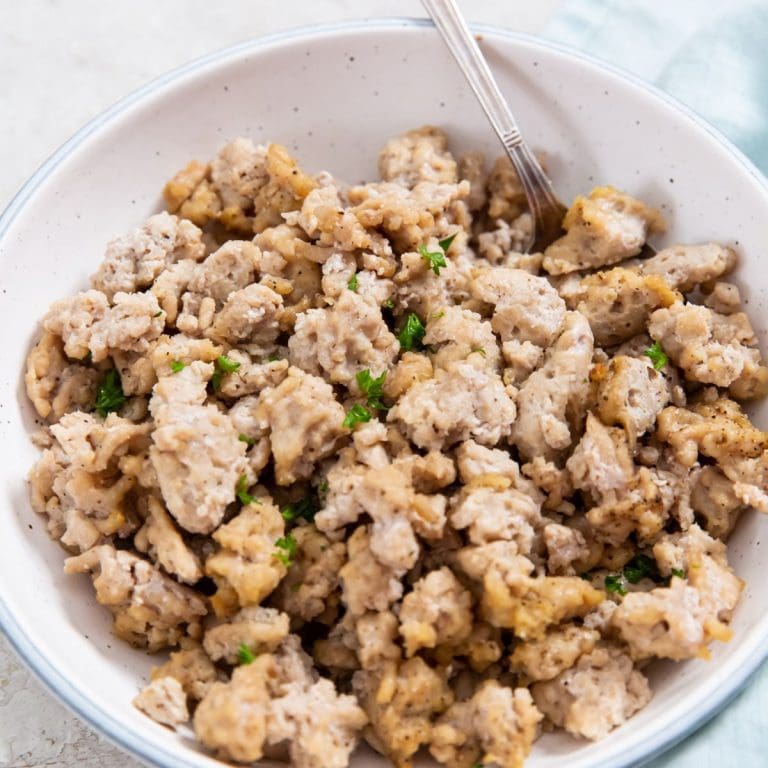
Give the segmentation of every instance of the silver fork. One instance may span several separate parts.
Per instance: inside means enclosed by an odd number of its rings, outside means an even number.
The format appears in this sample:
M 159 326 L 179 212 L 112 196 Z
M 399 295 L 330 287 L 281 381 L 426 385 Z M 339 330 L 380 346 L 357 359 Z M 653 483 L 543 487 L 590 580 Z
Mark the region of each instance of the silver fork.
M 422 0 L 423 5 L 431 17 L 479 101 L 515 168 L 521 181 L 533 219 L 533 233 L 525 252 L 541 251 L 562 234 L 562 222 L 566 209 L 557 198 L 551 181 L 522 137 L 509 107 L 501 93 L 489 67 L 454 0 Z

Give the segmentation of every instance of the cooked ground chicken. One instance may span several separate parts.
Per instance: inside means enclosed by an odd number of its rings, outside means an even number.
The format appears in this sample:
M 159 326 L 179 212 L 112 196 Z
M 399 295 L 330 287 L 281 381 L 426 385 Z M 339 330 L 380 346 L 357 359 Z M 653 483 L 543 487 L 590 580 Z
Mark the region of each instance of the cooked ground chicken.
M 180 682 L 172 676 L 154 678 L 133 700 L 133 704 L 154 720 L 162 724 L 174 727 L 183 723 L 189 719 L 189 713 L 187 707 L 187 697 Z
M 726 315 L 722 315 L 704 306 L 688 303 L 677 302 L 668 308 L 656 310 L 651 316 L 647 331 L 661 346 L 675 364 L 679 366 L 688 380 L 725 388 L 731 387 L 731 393 L 737 397 L 747 398 L 765 393 L 765 367 L 761 363 L 761 355 L 757 345 L 757 340 L 747 315 L 742 312 Z
M 617 263 L 640 253 L 648 234 L 663 230 L 665 225 L 660 213 L 634 198 L 611 187 L 601 187 L 593 190 L 588 197 L 578 197 L 566 214 L 563 224 L 566 234 L 547 248 L 544 254 L 543 269 L 554 276 L 588 268 L 597 268 Z
M 505 768 L 520 768 L 528 755 L 537 734 L 539 722 L 544 718 L 534 705 L 529 691 L 525 688 L 512 689 L 492 680 L 486 680 L 468 701 L 453 704 L 439 720 L 433 731 L 430 752 L 440 763 L 450 766 L 467 765 L 469 760 L 480 758 L 481 764 L 487 763 Z
M 687 293 L 693 290 L 696 286 L 710 282 L 731 271 L 737 263 L 737 255 L 732 248 L 713 243 L 699 245 L 678 245 L 666 248 L 642 263 L 641 268 L 643 275 L 660 275 L 671 288 Z
M 562 727 L 572 734 L 590 739 L 599 739 L 623 723 L 650 700 L 651 692 L 647 681 L 643 674 L 633 667 L 632 660 L 617 647 L 601 646 L 580 658 L 575 665 L 557 675 L 554 679 L 535 683 L 532 687 L 533 698 L 536 705 L 556 726 Z
M 640 275 L 637 270 L 618 267 L 610 270 L 589 275 L 583 278 L 576 289 L 567 294 L 568 305 L 583 314 L 589 321 L 596 344 L 603 346 L 613 346 L 636 336 L 646 330 L 649 314 L 659 307 L 667 307 L 680 298 L 658 275 Z
M 768 435 L 754 427 L 738 402 L 768 393 L 768 373 L 736 285 L 725 281 L 739 258 L 733 249 L 715 243 L 671 246 L 646 259 L 645 240 L 665 227 L 659 212 L 624 192 L 603 186 L 576 200 L 564 220 L 565 233 L 541 254 L 520 253 L 533 225 L 520 181 L 507 157 L 487 165 L 480 152 L 454 158 L 443 130 L 429 125 L 390 139 L 379 156 L 380 181 L 350 186 L 327 173 L 305 173 L 282 145 L 235 139 L 208 163 L 190 162 L 163 189 L 168 208 L 110 243 L 88 289 L 52 305 L 27 360 L 24 379 L 31 404 L 45 425 L 35 438 L 43 453 L 29 476 L 31 505 L 68 553 L 66 573 L 91 575 L 97 601 L 111 611 L 116 635 L 150 652 L 169 651 L 133 704 L 158 722 L 175 728 L 190 720 L 199 742 L 223 760 L 287 759 L 298 768 L 344 768 L 361 738 L 401 768 L 423 749 L 449 768 L 483 764 L 521 768 L 542 728 L 600 740 L 644 706 L 652 696 L 644 671 L 652 659 L 707 658 L 709 644 L 725 641 L 744 585 L 729 564 L 726 540 L 741 516 L 768 509 Z
M 208 612 L 204 598 L 188 588 L 180 585 L 149 562 L 129 552 L 117 550 L 110 545 L 100 545 L 66 561 L 65 573 L 88 573 L 92 575 L 97 601 L 111 610 L 114 618 L 114 631 L 120 637 L 137 646 L 156 651 L 166 647 L 173 647 L 187 634 L 192 637 L 199 637 L 202 618 Z

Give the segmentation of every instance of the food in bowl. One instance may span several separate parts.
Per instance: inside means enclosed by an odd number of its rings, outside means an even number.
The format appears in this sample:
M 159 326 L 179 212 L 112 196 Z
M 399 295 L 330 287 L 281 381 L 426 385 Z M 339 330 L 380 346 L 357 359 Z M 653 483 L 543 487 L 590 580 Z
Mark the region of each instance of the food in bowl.
M 31 504 L 69 553 L 65 572 L 91 574 L 98 601 L 113 613 L 115 634 L 141 649 L 172 652 L 134 703 L 156 721 L 176 728 L 190 722 L 199 741 L 222 758 L 247 763 L 284 750 L 296 766 L 344 767 L 361 737 L 400 767 L 424 747 L 442 764 L 521 766 L 542 728 L 562 728 L 577 737 L 599 740 L 652 698 L 643 670 L 649 660 L 703 657 L 711 640 L 725 641 L 743 585 L 727 562 L 726 538 L 745 509 L 766 509 L 766 435 L 751 425 L 739 402 L 765 395 L 768 377 L 736 287 L 723 279 L 736 264 L 736 251 L 716 243 L 672 246 L 650 257 L 642 250 L 648 235 L 665 227 L 659 211 L 607 186 L 576 199 L 564 221 L 565 234 L 542 254 L 519 253 L 532 227 L 519 181 L 505 157 L 488 174 L 479 153 L 454 159 L 441 130 L 426 126 L 391 139 L 380 154 L 381 182 L 348 186 L 326 172 L 309 176 L 280 145 L 233 140 L 208 164 L 192 162 L 164 187 L 167 210 L 109 244 L 89 290 L 53 304 L 27 361 L 26 390 L 45 427 L 34 436 L 44 453 L 30 474 Z

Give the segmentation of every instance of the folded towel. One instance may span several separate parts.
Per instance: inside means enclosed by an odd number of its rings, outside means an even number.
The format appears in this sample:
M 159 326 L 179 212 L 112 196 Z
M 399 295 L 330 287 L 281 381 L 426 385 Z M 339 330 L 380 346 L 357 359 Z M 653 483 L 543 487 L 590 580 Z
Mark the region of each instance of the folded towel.
M 682 101 L 728 136 L 764 173 L 768 174 L 768 2 L 764 0 L 731 0 L 721 3 L 698 0 L 567 0 L 544 31 L 546 37 L 582 50 L 640 76 Z M 646 764 L 646 768 L 764 768 L 768 763 L 768 665 L 764 666 L 749 686 L 721 715 L 667 754 Z
M 766 0 L 731 0 L 725 3 L 696 0 L 571 0 L 566 2 L 543 33 L 549 38 L 581 49 L 628 70 L 653 83 L 690 107 L 718 128 L 749 156 L 764 173 L 768 174 L 768 13 Z

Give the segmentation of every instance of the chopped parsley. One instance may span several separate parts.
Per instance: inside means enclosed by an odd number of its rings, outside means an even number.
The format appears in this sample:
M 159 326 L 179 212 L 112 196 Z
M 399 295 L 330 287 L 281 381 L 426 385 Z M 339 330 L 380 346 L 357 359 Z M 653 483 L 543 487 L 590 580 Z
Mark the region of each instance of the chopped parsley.
M 485 768 L 485 764 L 481 762 L 477 762 L 473 764 L 472 768 Z
M 480 354 L 484 357 L 487 357 L 487 354 L 484 348 L 480 347 L 475 347 L 471 349 L 470 354 L 471 354 L 475 353 Z
M 422 340 L 425 334 L 425 329 L 423 324 L 416 313 L 409 313 L 403 326 L 398 334 L 398 338 L 402 352 L 420 348 Z
M 175 361 L 171 361 L 170 366 L 171 370 L 174 374 L 179 372 L 185 368 L 187 364 L 182 361 L 178 360 L 173 360 Z
M 622 596 L 628 593 L 625 585 L 638 583 L 644 579 L 649 579 L 657 583 L 665 581 L 659 571 L 655 560 L 651 557 L 642 553 L 638 553 L 625 565 L 620 573 L 608 575 L 604 580 L 605 590 Z
M 162 316 L 164 314 L 163 310 L 160 310 L 154 314 L 153 317 L 157 318 Z
M 221 379 L 225 373 L 234 373 L 240 368 L 241 363 L 234 360 L 224 355 L 217 356 L 215 363 L 215 370 L 211 380 L 212 387 L 214 392 L 218 391 L 221 385 Z
M 243 433 L 238 436 L 238 440 L 245 443 L 249 447 L 253 446 L 256 442 L 256 439 L 249 437 Z
M 351 429 L 359 423 L 367 422 L 371 420 L 372 414 L 366 407 L 356 403 L 347 413 L 341 425 L 346 428 Z
M 273 362 L 278 361 L 281 359 L 279 355 L 275 354 L 270 354 L 266 359 L 267 362 Z
M 655 341 L 649 348 L 645 350 L 644 354 L 650 358 L 653 364 L 654 370 L 661 371 L 666 366 L 669 361 L 669 357 L 665 354 L 658 341 Z
M 591 581 L 593 577 L 591 573 L 587 572 L 583 572 L 585 573 L 580 574 L 580 578 L 586 581 Z
M 274 543 L 278 550 L 272 554 L 274 557 L 287 567 L 293 563 L 297 552 L 297 543 L 294 537 L 289 534 L 280 538 Z
M 622 577 L 620 575 L 613 574 L 606 576 L 604 581 L 606 592 L 613 593 L 623 596 L 627 594 L 627 590 L 624 585 Z
M 317 490 L 319 502 L 323 505 L 328 495 L 329 487 L 327 480 L 323 480 L 318 486 Z
M 347 286 L 350 291 L 357 292 L 358 288 L 358 277 L 357 273 L 354 273 L 348 282 Z
M 356 381 L 360 390 L 367 397 L 367 404 L 369 408 L 380 410 L 386 410 L 387 406 L 382 402 L 383 387 L 386 376 L 386 371 L 382 372 L 379 377 L 374 378 L 369 369 L 356 373 Z
M 671 571 L 672 576 L 682 579 L 686 578 L 686 574 L 684 570 L 676 568 L 672 568 Z
M 106 417 L 108 413 L 117 411 L 124 405 L 126 398 L 122 388 L 121 379 L 117 369 L 112 369 L 108 370 L 97 390 L 97 395 L 95 405 L 96 410 L 102 417 Z
M 316 505 L 311 497 L 305 497 L 298 501 L 288 504 L 281 510 L 281 514 L 284 520 L 288 522 L 292 522 L 300 518 L 306 519 L 311 522 L 314 518 L 317 511 Z
M 440 251 L 428 251 L 427 246 L 423 244 L 419 245 L 418 249 L 420 254 L 434 274 L 439 276 L 440 269 L 447 266 L 446 259 L 447 252 L 459 232 L 455 233 L 438 241 Z
M 249 485 L 247 476 L 243 474 L 238 479 L 236 487 L 236 497 L 244 506 L 253 503 L 261 504 L 262 503 L 248 492 Z
M 391 309 L 389 310 L 394 309 L 394 303 L 393 299 L 389 298 L 382 304 L 382 308 Z
M 623 567 L 623 575 L 627 582 L 632 584 L 636 584 L 646 577 L 656 582 L 660 582 L 662 578 L 654 559 L 644 554 L 637 554 Z
M 216 367 L 223 372 L 228 373 L 236 372 L 242 364 L 224 355 L 219 355 L 216 360 Z
M 458 231 L 445 238 L 438 241 L 438 243 L 443 252 L 447 254 L 448 250 L 455 239 L 458 233 Z
M 241 665 L 247 665 L 252 663 L 255 661 L 256 655 L 246 643 L 241 643 L 237 651 L 238 660 Z
M 438 251 L 430 252 L 425 245 L 421 244 L 418 248 L 420 254 L 425 261 L 428 267 L 432 270 L 435 275 L 439 276 L 440 272 L 440 269 L 447 266 L 444 251 Z

